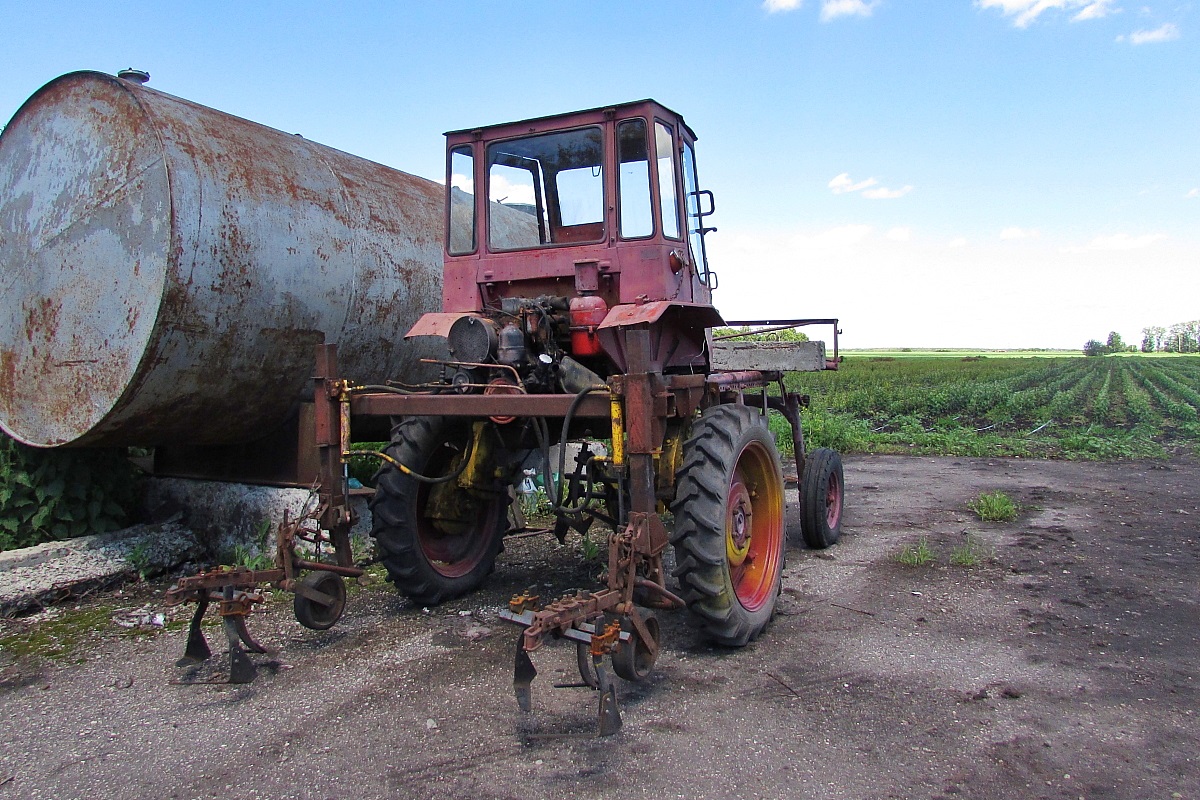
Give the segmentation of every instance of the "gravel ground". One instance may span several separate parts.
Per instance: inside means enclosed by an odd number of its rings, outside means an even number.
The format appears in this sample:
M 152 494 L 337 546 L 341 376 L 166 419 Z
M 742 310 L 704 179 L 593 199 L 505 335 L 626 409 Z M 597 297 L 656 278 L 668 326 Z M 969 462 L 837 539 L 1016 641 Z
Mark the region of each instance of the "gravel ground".
M 182 611 L 155 619 L 164 584 L 133 586 L 23 619 L 0 621 L 0 703 L 7 741 L 0 755 L 0 798 L 140 797 L 405 798 L 677 797 L 684 798 L 1200 798 L 1197 611 L 1200 604 L 1200 465 L 1188 458 L 1164 463 L 1095 464 L 935 458 L 859 457 L 846 460 L 847 503 L 843 543 L 823 553 L 792 547 L 777 618 L 758 641 L 738 651 L 710 647 L 687 626 L 685 614 L 663 615 L 663 653 L 649 682 L 618 687 L 625 725 L 616 737 L 592 739 L 596 699 L 582 689 L 552 689 L 553 682 L 574 680 L 573 649 L 551 645 L 535 654 L 534 715 L 519 715 L 510 689 L 515 630 L 494 617 L 511 592 L 534 583 L 548 594 L 588 583 L 595 569 L 579 560 L 579 544 L 538 537 L 512 540 L 486 589 L 432 611 L 414 608 L 381 583 L 355 588 L 346 618 L 328 633 L 311 632 L 296 625 L 284 597 L 251 618 L 251 631 L 273 651 L 258 658 L 260 677 L 248 686 L 174 684 L 189 675 L 172 664 L 183 648 Z M 1016 523 L 981 524 L 964 507 L 978 492 L 1005 490 L 1024 506 Z M 924 537 L 938 559 L 932 565 L 904 567 L 895 556 Z M 976 567 L 955 566 L 949 556 L 970 538 L 986 556 Z M 222 667 L 217 630 L 209 632 Z

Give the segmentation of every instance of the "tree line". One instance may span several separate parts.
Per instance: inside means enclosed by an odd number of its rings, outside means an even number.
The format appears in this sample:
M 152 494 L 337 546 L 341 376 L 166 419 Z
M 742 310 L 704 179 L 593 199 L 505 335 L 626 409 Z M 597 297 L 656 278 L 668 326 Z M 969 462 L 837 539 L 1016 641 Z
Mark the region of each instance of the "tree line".
M 1152 326 L 1143 329 L 1143 339 L 1141 347 L 1142 352 L 1200 353 L 1200 319 L 1177 323 L 1166 328 L 1159 326 Z
M 1109 333 L 1105 343 L 1095 339 L 1088 340 L 1083 349 L 1084 356 L 1100 356 L 1124 352 L 1137 352 L 1137 346 L 1126 344 L 1119 333 L 1114 331 Z
M 1083 349 L 1084 356 L 1101 356 L 1115 353 L 1140 351 L 1146 353 L 1162 352 L 1167 353 L 1200 353 L 1200 319 L 1172 324 L 1168 327 L 1158 326 L 1150 326 L 1143 329 L 1141 346 L 1126 344 L 1118 332 L 1110 332 L 1105 343 L 1095 339 L 1088 340 Z

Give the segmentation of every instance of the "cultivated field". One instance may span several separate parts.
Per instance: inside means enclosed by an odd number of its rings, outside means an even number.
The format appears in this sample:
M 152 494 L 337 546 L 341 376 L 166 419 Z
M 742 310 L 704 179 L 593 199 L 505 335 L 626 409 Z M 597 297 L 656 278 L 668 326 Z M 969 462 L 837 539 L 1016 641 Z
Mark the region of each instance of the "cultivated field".
M 1103 459 L 1160 456 L 1175 452 L 1194 452 L 1200 442 L 1200 356 L 1123 358 L 928 357 L 847 356 L 837 372 L 802 373 L 789 376 L 789 386 L 810 393 L 813 402 L 804 419 L 810 444 L 851 452 L 903 453 Z

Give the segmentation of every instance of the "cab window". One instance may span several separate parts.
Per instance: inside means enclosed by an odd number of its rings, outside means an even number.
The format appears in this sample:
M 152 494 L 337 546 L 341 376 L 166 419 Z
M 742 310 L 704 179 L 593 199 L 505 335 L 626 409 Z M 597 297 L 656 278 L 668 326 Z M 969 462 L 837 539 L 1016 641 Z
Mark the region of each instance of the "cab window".
M 647 127 L 644 119 L 635 118 L 619 122 L 617 129 L 619 168 L 618 176 L 619 186 L 619 225 L 621 237 L 626 239 L 653 236 L 654 229 L 651 200 L 649 165 L 647 147 Z
M 449 204 L 449 254 L 454 255 L 463 255 L 475 251 L 475 203 L 473 159 L 471 147 L 467 145 L 451 149 L 448 166 Z
M 691 145 L 685 142 L 682 155 L 682 169 L 687 215 L 688 241 L 696 273 L 704 284 L 708 284 L 709 277 L 702 231 L 703 224 L 693 150 Z
M 602 134 L 599 126 L 493 142 L 487 149 L 488 183 L 488 243 L 492 250 L 510 250 L 602 241 L 604 237 L 604 172 Z
M 671 127 L 656 121 L 655 128 L 655 143 L 663 232 L 666 237 L 678 239 L 680 234 L 679 229 L 679 219 L 675 183 L 673 136 Z

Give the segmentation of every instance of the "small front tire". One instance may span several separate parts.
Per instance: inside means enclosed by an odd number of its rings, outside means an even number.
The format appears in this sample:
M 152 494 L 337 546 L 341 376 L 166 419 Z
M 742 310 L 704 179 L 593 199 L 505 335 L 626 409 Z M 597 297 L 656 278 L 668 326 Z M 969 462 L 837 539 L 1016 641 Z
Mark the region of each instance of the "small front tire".
M 844 477 L 841 457 L 836 451 L 826 448 L 820 448 L 810 452 L 806 459 L 800 492 L 802 531 L 804 540 L 808 547 L 815 549 L 826 549 L 840 540 L 844 493 Z

